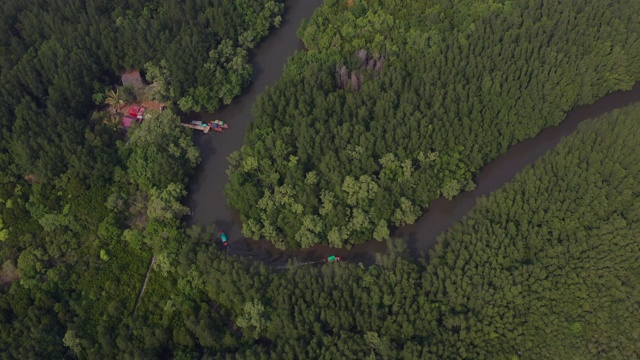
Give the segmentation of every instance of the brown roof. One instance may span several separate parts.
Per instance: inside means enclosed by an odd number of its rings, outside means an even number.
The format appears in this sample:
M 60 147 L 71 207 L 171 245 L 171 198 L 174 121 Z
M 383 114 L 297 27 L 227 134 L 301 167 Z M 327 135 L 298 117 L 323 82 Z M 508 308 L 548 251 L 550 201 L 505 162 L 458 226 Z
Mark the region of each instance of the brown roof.
M 137 70 L 132 70 L 130 71 L 122 74 L 121 77 L 122 82 L 123 86 L 131 85 L 132 86 L 141 86 L 143 85 L 141 76 L 139 71 Z
M 153 101 L 142 101 L 140 105 L 147 109 L 152 110 L 163 110 L 166 104 Z
M 125 106 L 121 109 L 122 114 L 127 114 L 129 113 L 129 109 L 136 106 L 141 106 L 147 110 L 157 110 L 161 111 L 164 109 L 165 105 L 164 103 L 161 103 L 153 101 L 148 101 L 146 100 L 141 102 L 133 104 L 129 104 Z
M 24 179 L 28 182 L 33 184 L 34 183 L 38 183 L 39 181 L 35 174 L 29 174 L 25 176 L 24 175 Z

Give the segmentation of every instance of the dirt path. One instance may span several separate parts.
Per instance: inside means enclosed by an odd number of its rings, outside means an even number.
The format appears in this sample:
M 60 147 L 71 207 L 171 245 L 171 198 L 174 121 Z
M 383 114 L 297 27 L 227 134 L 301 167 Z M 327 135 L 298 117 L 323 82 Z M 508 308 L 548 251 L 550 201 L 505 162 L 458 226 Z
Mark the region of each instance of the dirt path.
M 143 283 L 132 314 L 132 318 L 134 318 L 138 307 L 140 303 L 148 282 L 151 273 L 152 267 L 156 260 L 155 254 L 152 258 L 149 266 Z

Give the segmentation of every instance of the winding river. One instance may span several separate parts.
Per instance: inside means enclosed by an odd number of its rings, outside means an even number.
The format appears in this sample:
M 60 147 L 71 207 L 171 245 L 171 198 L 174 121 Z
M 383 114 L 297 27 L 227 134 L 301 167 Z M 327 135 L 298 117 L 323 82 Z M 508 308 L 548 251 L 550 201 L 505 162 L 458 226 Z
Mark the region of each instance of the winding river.
M 309 18 L 315 9 L 322 4 L 322 0 L 287 0 L 282 25 L 270 34 L 254 51 L 252 62 L 254 70 L 251 86 L 230 105 L 219 110 L 215 116 L 229 123 L 231 128 L 223 134 L 206 135 L 194 133 L 194 141 L 200 150 L 202 160 L 190 184 L 188 204 L 193 211 L 190 223 L 213 224 L 227 233 L 230 242 L 229 253 L 248 257 L 274 265 L 285 265 L 288 259 L 295 258 L 302 262 L 313 262 L 330 255 L 339 255 L 350 261 L 371 263 L 375 260 L 376 254 L 386 252 L 385 243 L 372 240 L 348 249 L 336 249 L 321 245 L 301 250 L 278 250 L 270 243 L 263 240 L 257 241 L 245 238 L 241 235 L 241 224 L 234 211 L 228 207 L 223 191 L 228 178 L 226 171 L 228 164 L 227 157 L 243 145 L 248 123 L 252 120 L 251 109 L 257 97 L 268 86 L 272 86 L 281 75 L 287 59 L 297 50 L 302 50 L 302 43 L 297 37 L 296 32 L 303 18 Z M 475 206 L 477 198 L 488 194 L 512 179 L 516 174 L 559 143 L 562 138 L 572 133 L 582 121 L 640 101 L 640 82 L 631 91 L 610 93 L 593 104 L 578 107 L 568 113 L 567 118 L 558 126 L 547 128 L 534 137 L 517 144 L 482 169 L 475 179 L 477 187 L 474 191 L 462 193 L 451 201 L 441 198 L 434 200 L 415 224 L 400 228 L 393 234 L 406 240 L 413 255 L 417 257 L 435 246 L 438 236 Z M 201 114 L 204 119 L 211 120 L 212 114 Z

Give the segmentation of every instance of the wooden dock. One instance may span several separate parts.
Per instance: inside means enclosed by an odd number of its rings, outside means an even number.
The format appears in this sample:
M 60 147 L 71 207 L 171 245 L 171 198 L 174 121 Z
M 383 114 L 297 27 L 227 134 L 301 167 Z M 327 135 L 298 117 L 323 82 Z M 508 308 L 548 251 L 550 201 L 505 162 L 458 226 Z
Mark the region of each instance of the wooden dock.
M 211 128 L 209 125 L 204 124 L 201 122 L 195 122 L 195 121 L 191 123 L 181 123 L 182 127 L 183 126 L 197 130 L 203 131 L 203 133 L 208 134 Z

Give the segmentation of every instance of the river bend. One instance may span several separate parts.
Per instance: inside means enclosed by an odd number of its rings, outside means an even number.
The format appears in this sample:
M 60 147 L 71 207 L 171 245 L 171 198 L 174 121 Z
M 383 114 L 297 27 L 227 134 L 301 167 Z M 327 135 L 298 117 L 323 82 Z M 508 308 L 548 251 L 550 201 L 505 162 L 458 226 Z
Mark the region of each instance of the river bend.
M 330 255 L 339 255 L 350 261 L 373 263 L 377 253 L 383 253 L 386 249 L 384 243 L 373 240 L 355 246 L 350 249 L 336 249 L 323 245 L 301 250 L 278 250 L 270 242 L 247 239 L 242 236 L 240 220 L 228 206 L 223 191 L 228 179 L 226 171 L 229 165 L 227 158 L 234 151 L 240 149 L 244 141 L 248 123 L 252 120 L 251 109 L 257 97 L 268 86 L 272 86 L 283 73 L 283 67 L 288 58 L 303 47 L 296 34 L 303 18 L 309 18 L 315 9 L 322 5 L 322 0 L 287 0 L 281 27 L 273 31 L 252 53 L 253 76 L 250 87 L 230 105 L 219 110 L 215 116 L 230 124 L 230 129 L 223 134 L 205 135 L 198 133 L 194 135 L 194 140 L 200 151 L 202 160 L 189 186 L 188 206 L 194 211 L 190 222 L 204 225 L 213 224 L 226 232 L 230 240 L 229 253 L 248 257 L 274 265 L 284 265 L 290 259 L 295 258 L 302 262 L 313 262 Z M 562 138 L 574 132 L 582 121 L 640 101 L 640 82 L 631 91 L 610 93 L 592 104 L 578 107 L 569 112 L 565 120 L 559 125 L 545 129 L 536 136 L 517 144 L 483 168 L 475 178 L 476 187 L 474 191 L 462 193 L 450 201 L 442 197 L 433 201 L 416 223 L 397 229 L 393 235 L 406 240 L 413 255 L 417 257 L 435 246 L 438 236 L 460 219 L 475 206 L 477 198 L 486 195 L 499 188 L 549 150 L 554 148 Z M 201 114 L 202 119 L 211 120 L 212 114 Z

